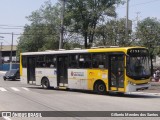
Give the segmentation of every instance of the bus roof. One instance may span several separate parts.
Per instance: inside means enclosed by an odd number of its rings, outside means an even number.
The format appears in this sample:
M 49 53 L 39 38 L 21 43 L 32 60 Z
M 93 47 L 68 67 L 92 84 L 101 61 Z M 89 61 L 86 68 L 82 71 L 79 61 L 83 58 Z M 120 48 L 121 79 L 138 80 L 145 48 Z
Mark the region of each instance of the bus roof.
M 146 48 L 144 47 L 115 47 L 113 48 L 100 48 L 86 49 L 71 50 L 49 50 L 37 52 L 25 52 L 20 54 L 23 55 L 39 55 L 54 54 L 61 54 L 76 53 L 83 53 L 98 52 L 122 52 L 126 53 L 128 49 L 139 48 Z

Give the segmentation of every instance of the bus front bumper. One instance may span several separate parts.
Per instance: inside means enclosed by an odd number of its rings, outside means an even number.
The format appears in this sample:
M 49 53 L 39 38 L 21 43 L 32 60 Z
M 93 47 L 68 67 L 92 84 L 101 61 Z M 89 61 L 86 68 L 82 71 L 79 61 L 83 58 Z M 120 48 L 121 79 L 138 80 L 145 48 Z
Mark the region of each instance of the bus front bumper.
M 149 83 L 137 85 L 134 85 L 129 83 L 126 88 L 126 92 L 136 92 L 136 91 L 149 89 L 151 86 L 151 84 Z

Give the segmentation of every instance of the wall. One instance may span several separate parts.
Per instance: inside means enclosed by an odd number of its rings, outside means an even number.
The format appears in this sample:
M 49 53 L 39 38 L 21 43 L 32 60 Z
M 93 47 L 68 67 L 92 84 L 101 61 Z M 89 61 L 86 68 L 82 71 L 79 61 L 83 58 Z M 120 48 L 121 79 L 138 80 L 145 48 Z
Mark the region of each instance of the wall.
M 8 71 L 10 68 L 10 64 L 8 63 L 4 63 L 6 64 L 1 64 L 0 67 L 0 71 Z M 12 63 L 12 69 L 19 69 L 19 63 Z

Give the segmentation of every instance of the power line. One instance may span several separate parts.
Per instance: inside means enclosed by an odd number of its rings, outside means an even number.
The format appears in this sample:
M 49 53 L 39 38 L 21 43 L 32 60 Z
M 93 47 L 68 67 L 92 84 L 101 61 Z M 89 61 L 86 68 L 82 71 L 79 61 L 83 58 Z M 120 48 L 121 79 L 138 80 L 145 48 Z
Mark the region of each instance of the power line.
M 18 33 L 13 33 L 13 35 L 29 35 L 27 36 L 34 35 L 41 35 L 46 36 L 55 35 L 53 34 L 30 34 Z M 1 34 L 8 35 L 12 35 L 12 33 L 0 33 Z
M 155 2 L 160 1 L 160 0 L 154 0 L 150 1 L 142 3 L 136 4 L 129 7 L 134 7 L 135 6 L 147 4 Z
M 0 25 L 0 29 L 19 29 L 24 30 L 25 29 L 25 25 L 23 28 L 19 27 L 1 27 Z M 43 29 L 50 27 L 48 26 L 38 26 L 40 25 L 36 26 L 35 25 L 34 29 L 40 29 L 45 28 Z M 53 27 L 56 29 L 60 28 L 58 27 Z M 51 26 L 50 24 L 51 28 L 53 28 L 52 26 Z
M 0 33 L 1 34 L 8 35 L 12 35 L 12 33 Z M 20 34 L 13 34 L 16 35 L 22 35 Z
M 160 1 L 160 0 L 154 0 L 146 2 L 136 4 L 130 5 L 129 6 L 129 7 L 133 7 L 141 5 L 143 5 L 151 3 Z M 126 7 L 119 7 L 119 9 L 124 8 Z
M 3 39 L 3 41 L 4 41 L 10 45 L 10 44 L 12 44 L 7 41 Z
M 18 26 L 10 25 L 6 25 L 0 24 L 0 26 L 5 27 L 17 27 L 15 28 L 20 27 L 21 28 L 22 27 L 23 28 L 25 26 Z
M 32 26 L 31 25 L 21 26 L 16 26 L 3 24 L 0 24 L 0 27 L 7 27 L 11 28 L 9 27 L 14 28 L 23 28 L 28 26 Z M 41 23 L 36 26 L 33 27 L 48 27 L 54 25 L 55 27 L 55 24 L 47 24 L 43 23 L 41 25 Z
M 0 24 L 0 29 L 24 29 L 25 26 L 19 25 L 10 25 L 4 24 Z M 160 1 L 160 0 L 152 0 L 150 1 L 141 3 L 130 5 L 128 6 L 130 7 L 134 7 L 135 6 L 147 4 Z M 49 27 L 47 25 L 45 26 L 41 25 L 43 26 L 41 26 L 39 25 L 35 27 Z M 127 8 L 125 7 L 119 7 L 122 8 Z M 10 27 L 8 28 L 5 27 Z M 51 23 L 50 25 L 52 25 Z M 43 18 L 43 17 L 42 16 L 42 18 Z M 3 28 L 4 27 L 6 28 Z
M 1 27 L 0 28 L 1 29 L 25 29 L 23 28 L 15 28 L 13 27 L 14 28 L 9 27 L 11 28 Z

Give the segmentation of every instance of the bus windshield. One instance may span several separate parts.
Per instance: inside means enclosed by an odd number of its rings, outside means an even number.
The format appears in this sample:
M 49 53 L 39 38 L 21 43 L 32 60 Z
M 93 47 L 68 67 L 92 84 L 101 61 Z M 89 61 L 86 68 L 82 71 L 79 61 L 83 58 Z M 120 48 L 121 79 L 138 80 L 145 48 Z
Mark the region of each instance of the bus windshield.
M 139 54 L 141 55 L 133 55 L 133 56 L 131 55 L 127 57 L 127 75 L 132 78 L 134 79 L 138 79 L 149 78 L 151 73 L 150 72 L 150 65 L 149 56 L 147 55 L 143 55 Z

